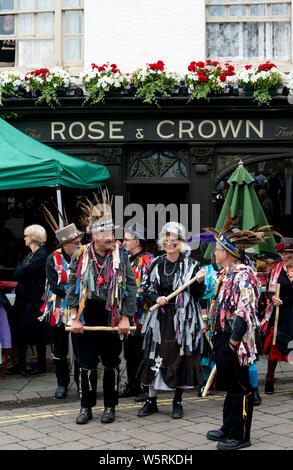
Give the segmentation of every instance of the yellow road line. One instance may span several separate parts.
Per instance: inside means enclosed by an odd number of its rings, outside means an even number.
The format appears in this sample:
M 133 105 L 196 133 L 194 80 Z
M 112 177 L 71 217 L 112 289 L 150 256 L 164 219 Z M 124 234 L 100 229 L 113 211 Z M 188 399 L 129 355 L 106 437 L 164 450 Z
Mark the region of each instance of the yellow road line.
M 13 416 L 0 416 L 0 424 L 15 423 L 21 421 L 32 421 L 32 420 L 63 416 L 79 412 L 79 408 L 74 408 L 76 409 L 64 410 L 48 411 L 37 413 L 32 413 L 24 414 Z M 205 398 L 195 397 L 185 397 L 184 400 L 186 402 L 197 402 L 218 401 L 222 400 L 226 397 L 223 395 L 211 395 Z M 139 408 L 143 405 L 140 403 L 135 403 L 131 404 L 127 403 L 128 404 L 119 404 L 116 409 L 122 411 Z M 168 405 L 173 402 L 173 398 L 171 399 L 164 399 L 158 400 L 158 405 Z M 273 394 L 292 394 L 293 390 L 279 390 Z M 102 406 L 96 406 L 94 410 L 101 411 L 105 408 Z

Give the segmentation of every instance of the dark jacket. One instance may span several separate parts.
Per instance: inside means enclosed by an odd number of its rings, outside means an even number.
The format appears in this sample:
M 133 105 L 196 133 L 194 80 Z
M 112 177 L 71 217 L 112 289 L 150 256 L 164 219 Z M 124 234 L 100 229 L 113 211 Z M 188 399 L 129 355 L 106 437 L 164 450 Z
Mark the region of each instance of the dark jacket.
M 44 247 L 40 247 L 39 249 L 25 257 L 21 264 L 16 267 L 14 274 L 14 276 L 18 284 L 15 291 L 17 297 L 28 300 L 40 300 L 44 293 L 46 280 L 46 273 L 45 268 L 48 255 L 47 251 Z

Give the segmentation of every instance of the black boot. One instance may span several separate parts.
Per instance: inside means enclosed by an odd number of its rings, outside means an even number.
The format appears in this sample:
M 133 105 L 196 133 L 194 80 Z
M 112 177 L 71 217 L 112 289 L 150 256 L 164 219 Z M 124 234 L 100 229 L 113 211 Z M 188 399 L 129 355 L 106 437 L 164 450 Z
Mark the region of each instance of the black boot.
M 257 388 L 252 388 L 252 394 L 253 402 L 254 406 L 259 406 L 261 404 L 262 400 L 259 394 L 258 388 L 256 387 Z
M 274 379 L 272 378 L 267 378 L 265 384 L 265 393 L 268 394 L 273 394 L 274 392 Z
M 137 402 L 142 402 L 146 401 L 146 400 L 148 397 L 148 391 L 147 387 L 143 387 L 141 391 L 137 394 L 134 401 Z
M 174 419 L 178 419 L 182 418 L 184 414 L 183 407 L 180 401 L 177 401 L 173 400 L 173 409 L 172 416 Z
M 153 413 L 158 412 L 156 398 L 147 398 L 146 402 L 145 403 L 142 408 L 138 411 L 138 416 L 140 417 L 144 417 L 148 416 Z
M 66 398 L 67 394 L 67 388 L 66 386 L 58 385 L 57 389 L 56 389 L 54 397 L 57 398 L 61 398 L 59 399 Z
M 104 411 L 101 418 L 101 422 L 106 424 L 111 423 L 115 420 L 115 408 L 113 407 L 105 407 Z
M 76 424 L 87 424 L 88 422 L 88 421 L 92 419 L 92 413 L 91 408 L 85 408 L 81 407 L 80 413 L 76 419 Z

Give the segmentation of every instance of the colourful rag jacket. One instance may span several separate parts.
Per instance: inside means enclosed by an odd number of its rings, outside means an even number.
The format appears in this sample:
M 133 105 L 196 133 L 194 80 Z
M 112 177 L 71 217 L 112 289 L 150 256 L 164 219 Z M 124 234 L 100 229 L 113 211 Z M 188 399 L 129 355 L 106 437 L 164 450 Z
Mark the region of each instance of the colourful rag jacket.
M 63 323 L 66 324 L 69 316 L 69 310 L 65 295 L 67 287 L 69 268 L 69 264 L 66 260 L 62 251 L 62 247 L 54 251 L 47 261 L 46 270 L 47 273 L 46 288 L 47 297 L 40 311 L 42 314 L 39 318 L 40 322 L 45 318 L 51 326 L 59 326 Z M 52 278 L 52 273 L 49 275 L 48 271 L 50 268 L 49 262 L 52 255 L 54 263 L 53 267 L 55 274 L 57 273 L 56 288 L 51 285 L 49 278 Z
M 83 313 L 86 307 L 87 300 L 100 300 L 105 301 L 105 309 L 109 311 L 109 316 L 108 325 L 114 327 L 118 325 L 122 314 L 132 317 L 136 311 L 136 281 L 127 254 L 121 245 L 116 241 L 114 249 L 109 251 L 105 259 L 105 266 L 103 270 L 103 276 L 98 276 L 95 270 L 95 259 L 94 245 L 92 241 L 89 244 L 81 246 L 74 254 L 71 259 L 68 284 L 66 295 L 67 302 L 70 309 L 76 307 L 81 315 L 80 319 L 83 324 L 85 323 Z M 102 278 L 102 282 L 98 281 Z
M 257 316 L 258 301 L 260 292 L 259 285 L 256 274 L 251 267 L 243 264 L 235 264 L 233 263 L 220 273 L 219 283 L 210 310 L 213 325 L 217 316 L 219 315 L 220 325 L 223 331 L 227 321 L 230 325 L 233 332 L 233 320 L 239 315 L 246 323 L 247 327 L 246 331 L 237 347 L 238 360 L 241 366 L 250 366 L 256 359 L 256 355 L 257 351 L 255 339 L 255 331 L 259 323 Z
M 284 263 L 281 259 L 280 261 L 275 262 L 271 267 L 270 276 L 268 285 L 267 290 L 268 295 L 267 298 L 267 302 L 264 317 L 261 323 L 261 330 L 264 335 L 267 331 L 268 324 L 274 309 L 274 306 L 270 296 L 275 294 L 277 289 L 277 285 L 279 276 L 283 267 Z
M 148 297 L 147 298 L 146 287 L 144 281 L 147 275 L 149 266 L 151 262 L 154 258 L 154 254 L 144 252 L 136 257 L 133 262 L 131 262 L 132 267 L 136 281 L 137 289 L 137 311 L 132 320 L 134 325 L 138 327 L 134 334 L 140 334 L 142 326 L 144 322 L 150 306 L 150 301 Z

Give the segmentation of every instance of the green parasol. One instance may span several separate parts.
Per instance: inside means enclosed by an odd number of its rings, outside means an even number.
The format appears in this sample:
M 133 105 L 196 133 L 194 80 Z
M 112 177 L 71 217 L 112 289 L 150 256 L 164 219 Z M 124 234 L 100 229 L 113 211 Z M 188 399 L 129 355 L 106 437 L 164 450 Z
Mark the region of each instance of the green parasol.
M 229 211 L 229 207 L 231 207 L 231 217 L 234 217 L 239 210 L 242 210 L 242 215 L 239 220 L 239 230 L 249 230 L 258 225 L 261 226 L 268 225 L 268 222 L 259 200 L 253 186 L 254 179 L 244 167 L 241 160 L 237 168 L 228 180 L 229 188 L 227 195 L 215 228 L 220 231 L 223 226 Z M 268 239 L 263 243 L 255 246 L 254 249 L 256 254 L 264 253 L 276 253 L 275 248 L 275 241 L 273 236 L 271 233 Z M 204 259 L 210 259 L 213 249 L 213 245 L 210 243 L 204 255 Z

